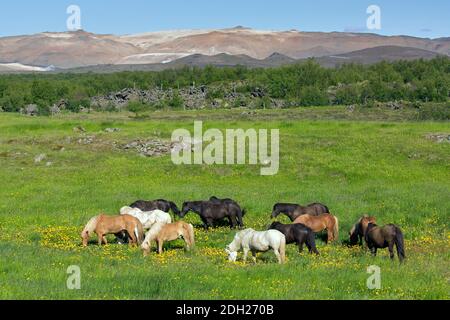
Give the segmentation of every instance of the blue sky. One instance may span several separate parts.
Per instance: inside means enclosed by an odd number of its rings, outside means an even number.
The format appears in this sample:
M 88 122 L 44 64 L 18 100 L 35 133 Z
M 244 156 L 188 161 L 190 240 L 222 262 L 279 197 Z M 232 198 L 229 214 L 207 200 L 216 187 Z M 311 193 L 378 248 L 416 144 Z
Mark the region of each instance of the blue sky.
M 241 25 L 258 29 L 279 30 L 297 29 L 303 31 L 351 31 L 366 32 L 367 6 L 374 4 L 381 7 L 382 29 L 376 33 L 387 35 L 407 35 L 431 38 L 450 36 L 450 0 L 337 0 L 182 0 L 71 0 L 42 0 L 38 1 L 22 0 L 13 1 L 2 1 L 0 5 L 0 36 L 28 34 L 46 31 L 66 31 L 66 8 L 72 4 L 79 5 L 82 13 L 82 29 L 97 33 L 127 34 L 162 30 L 216 28 L 226 28 Z

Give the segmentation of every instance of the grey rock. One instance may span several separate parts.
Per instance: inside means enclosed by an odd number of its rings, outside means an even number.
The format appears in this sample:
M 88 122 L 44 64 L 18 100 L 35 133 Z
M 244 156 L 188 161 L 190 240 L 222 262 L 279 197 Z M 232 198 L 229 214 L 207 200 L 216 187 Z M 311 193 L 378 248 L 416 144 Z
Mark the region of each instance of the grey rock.
M 104 132 L 109 133 L 119 132 L 122 130 L 118 128 L 106 128 L 104 131 Z
M 39 110 L 37 105 L 33 104 L 30 104 L 21 109 L 21 113 L 30 116 L 37 116 L 39 114 Z
M 41 154 L 39 155 L 34 158 L 34 161 L 36 164 L 41 162 L 46 159 L 47 155 L 46 157 L 46 154 Z

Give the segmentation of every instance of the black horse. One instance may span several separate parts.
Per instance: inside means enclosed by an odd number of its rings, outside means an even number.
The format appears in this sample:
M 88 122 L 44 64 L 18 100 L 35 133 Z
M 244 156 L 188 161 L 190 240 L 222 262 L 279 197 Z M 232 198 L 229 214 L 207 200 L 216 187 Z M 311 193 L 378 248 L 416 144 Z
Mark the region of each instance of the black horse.
M 365 240 L 373 256 L 376 256 L 378 249 L 388 248 L 390 253 L 390 258 L 394 260 L 394 244 L 397 249 L 397 254 L 400 261 L 401 262 L 406 258 L 405 254 L 404 245 L 404 237 L 402 232 L 400 228 L 395 225 L 391 224 L 387 225 L 383 227 L 380 227 L 373 223 L 369 223 L 365 235 Z
M 322 214 L 330 213 L 328 207 L 322 204 L 318 203 L 314 203 L 309 205 L 305 207 L 297 204 L 278 203 L 274 205 L 272 213 L 272 218 L 275 218 L 281 214 L 285 214 L 289 217 L 291 221 L 295 221 L 295 219 L 302 215 L 307 214 L 314 216 L 318 216 Z
M 303 246 L 305 243 L 310 253 L 314 253 L 318 255 L 319 253 L 316 247 L 315 240 L 315 233 L 308 227 L 302 224 L 294 224 L 288 225 L 282 224 L 278 222 L 273 222 L 269 229 L 277 230 L 284 234 L 286 238 L 286 244 L 296 243 L 298 245 L 300 254 L 303 250 Z
M 174 202 L 165 200 L 163 199 L 157 199 L 159 200 L 149 201 L 139 200 L 130 205 L 131 208 L 137 208 L 141 210 L 146 212 L 156 210 L 160 210 L 169 213 L 170 209 L 176 215 L 180 215 L 180 210 Z
M 241 209 L 241 206 L 235 201 L 229 198 L 221 199 L 218 198 L 214 196 L 212 196 L 209 200 L 210 202 L 223 204 L 227 205 L 229 210 L 232 211 L 241 211 L 242 213 L 242 217 L 244 217 L 246 213 L 246 211 L 245 209 Z
M 187 213 L 191 211 L 195 213 L 199 214 L 200 217 L 206 230 L 210 227 L 214 227 L 215 223 L 228 217 L 230 223 L 230 227 L 233 229 L 239 226 L 239 228 L 243 228 L 243 213 L 240 207 L 236 203 L 227 201 L 223 202 L 218 199 L 214 201 L 197 201 L 187 202 L 183 203 L 182 210 L 178 217 L 184 218 Z

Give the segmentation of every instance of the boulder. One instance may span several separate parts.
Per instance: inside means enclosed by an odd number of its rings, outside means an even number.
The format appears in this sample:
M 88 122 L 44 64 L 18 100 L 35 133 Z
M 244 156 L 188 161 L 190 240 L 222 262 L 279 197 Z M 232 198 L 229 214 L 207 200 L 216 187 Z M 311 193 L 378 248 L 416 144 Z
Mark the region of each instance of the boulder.
M 21 109 L 21 113 L 30 116 L 37 116 L 39 113 L 39 109 L 37 105 L 33 104 L 30 104 Z
M 46 159 L 46 154 L 41 154 L 37 156 L 34 159 L 34 161 L 36 164 L 41 162 Z
M 55 115 L 61 113 L 61 111 L 60 107 L 56 104 L 55 104 L 49 108 L 50 113 L 51 115 Z

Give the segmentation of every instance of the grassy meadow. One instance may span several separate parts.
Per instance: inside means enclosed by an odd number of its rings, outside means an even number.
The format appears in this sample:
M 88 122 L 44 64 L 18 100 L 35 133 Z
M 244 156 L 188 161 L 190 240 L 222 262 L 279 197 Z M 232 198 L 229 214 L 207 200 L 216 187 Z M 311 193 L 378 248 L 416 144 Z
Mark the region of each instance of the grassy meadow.
M 137 119 L 126 113 L 68 115 L 35 118 L 3 113 L 0 117 L 0 299 L 450 299 L 450 258 L 450 143 L 427 139 L 428 134 L 450 133 L 449 122 L 401 121 L 397 112 L 356 114 L 350 115 L 335 108 L 309 108 L 280 111 L 258 111 L 256 115 L 245 116 L 239 111 L 158 112 Z M 264 230 L 271 222 L 270 214 L 273 204 L 279 202 L 309 203 L 322 201 L 340 220 L 340 240 L 326 247 L 319 234 L 317 243 L 321 256 L 299 254 L 295 245 L 288 245 L 286 265 L 279 266 L 272 252 L 259 255 L 257 264 L 229 263 L 223 248 L 233 239 L 235 232 L 223 227 L 206 232 L 196 227 L 196 250 L 185 254 L 181 240 L 167 245 L 165 254 L 144 257 L 139 249 L 113 244 L 100 248 L 95 243 L 83 250 L 79 235 L 88 219 L 102 212 L 116 215 L 121 207 L 139 199 L 165 198 L 181 205 L 183 201 L 208 199 L 212 195 L 235 198 L 247 211 L 244 221 L 247 227 Z M 260 166 L 174 166 L 169 155 L 146 159 L 137 153 L 115 147 L 140 138 L 169 140 L 173 130 L 180 128 L 193 129 L 193 121 L 203 119 L 205 128 L 280 129 L 280 170 L 276 176 L 260 176 Z M 405 233 L 407 262 L 403 265 L 390 261 L 387 250 L 381 250 L 375 259 L 361 247 L 349 248 L 344 244 L 352 224 L 364 213 L 376 214 L 379 224 L 396 223 Z M 371 264 L 381 267 L 382 286 L 381 290 L 369 290 L 366 285 L 367 269 Z M 81 269 L 81 290 L 67 290 L 67 267 L 77 264 Z M 200 219 L 191 212 L 185 220 L 200 226 Z M 77 143 L 86 136 L 95 136 L 92 144 Z M 120 128 L 121 132 L 105 133 L 104 128 Z M 45 154 L 45 160 L 35 164 L 35 156 Z M 80 125 L 87 133 L 74 132 Z

